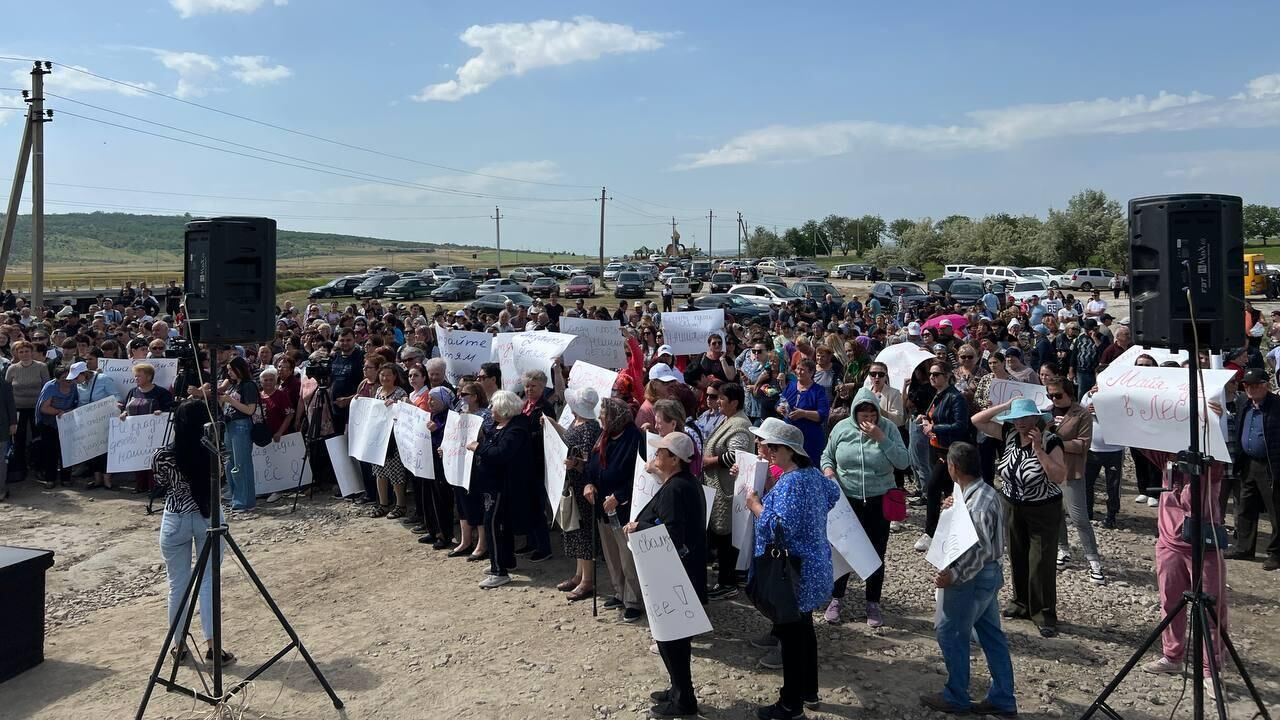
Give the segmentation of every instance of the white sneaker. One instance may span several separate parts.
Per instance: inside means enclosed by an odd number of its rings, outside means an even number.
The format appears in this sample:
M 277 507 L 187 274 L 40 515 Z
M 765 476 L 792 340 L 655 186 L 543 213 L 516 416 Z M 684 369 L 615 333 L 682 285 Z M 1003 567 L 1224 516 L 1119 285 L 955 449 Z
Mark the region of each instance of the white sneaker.
M 1157 497 L 1149 497 L 1147 500 L 1147 505 L 1151 508 L 1155 508 L 1159 506 L 1159 502 Z
M 1071 557 L 1069 552 L 1063 549 L 1059 549 L 1057 553 L 1056 564 L 1059 569 L 1065 568 L 1070 561 Z
M 278 492 L 272 492 L 266 499 L 266 503 L 275 503 L 281 498 L 281 494 Z
M 897 533 L 901 531 L 903 527 L 903 521 L 891 521 L 889 529 L 891 533 Z
M 1153 674 L 1181 674 L 1183 669 L 1181 663 L 1175 662 L 1163 656 L 1157 659 L 1143 665 L 1141 669 L 1145 672 Z
M 926 534 L 920 537 L 914 544 L 913 549 L 918 552 L 926 553 L 930 549 L 932 538 Z
M 1139 494 L 1134 498 L 1134 502 L 1139 504 L 1147 502 L 1150 499 L 1144 494 Z
M 1106 585 L 1106 578 L 1102 568 L 1101 562 L 1096 560 L 1092 560 L 1088 562 L 1090 566 L 1089 577 L 1090 581 L 1096 585 Z
M 512 581 L 509 575 L 488 575 L 485 579 L 480 582 L 479 587 L 483 589 L 493 589 L 502 586 Z

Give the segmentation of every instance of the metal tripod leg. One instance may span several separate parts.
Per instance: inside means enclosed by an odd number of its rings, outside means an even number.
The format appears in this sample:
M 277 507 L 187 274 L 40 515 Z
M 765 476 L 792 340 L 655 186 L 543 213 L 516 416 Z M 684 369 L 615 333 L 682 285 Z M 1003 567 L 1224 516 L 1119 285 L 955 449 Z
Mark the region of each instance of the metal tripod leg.
M 1242 660 L 1230 638 L 1228 631 L 1224 628 L 1220 628 L 1219 631 L 1223 644 L 1230 656 L 1233 664 L 1240 675 L 1253 701 L 1258 709 L 1258 715 L 1265 720 L 1271 720 L 1271 716 Z M 1216 609 L 1211 605 L 1206 610 L 1206 616 L 1211 627 L 1218 627 Z
M 1150 633 L 1122 668 L 1083 714 L 1080 720 L 1089 720 L 1096 711 L 1100 711 L 1109 718 L 1117 720 L 1121 717 L 1105 703 L 1106 701 L 1158 640 L 1160 635 L 1172 622 L 1179 612 L 1184 610 L 1188 602 L 1185 594 L 1175 606 Z
M 1207 658 L 1209 672 L 1209 676 L 1214 693 L 1214 702 L 1219 720 L 1227 720 L 1223 686 L 1221 680 L 1221 673 L 1208 617 L 1208 606 L 1213 602 L 1202 595 L 1202 599 L 1198 602 L 1193 602 L 1190 609 L 1194 614 L 1193 621 L 1198 625 L 1199 629 L 1192 632 L 1200 632 L 1203 639 L 1204 654 Z M 1195 681 L 1203 685 L 1203 678 L 1196 678 Z

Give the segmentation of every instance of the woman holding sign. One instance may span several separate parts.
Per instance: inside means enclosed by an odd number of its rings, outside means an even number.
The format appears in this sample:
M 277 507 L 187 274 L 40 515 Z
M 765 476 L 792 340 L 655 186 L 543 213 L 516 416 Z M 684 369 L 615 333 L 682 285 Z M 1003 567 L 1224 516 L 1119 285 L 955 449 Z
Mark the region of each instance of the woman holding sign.
M 48 381 L 40 391 L 36 404 L 38 413 L 37 426 L 37 438 L 41 445 L 41 458 L 44 483 L 47 488 L 52 488 L 57 484 L 56 475 L 64 486 L 72 485 L 70 468 L 60 468 L 61 458 L 57 419 L 78 406 L 78 395 L 74 382 L 68 379 L 68 368 L 63 366 L 57 368 L 54 373 L 54 379 Z
M 483 589 L 494 589 L 510 583 L 509 570 L 516 565 L 513 521 L 516 509 L 511 507 L 510 488 L 526 475 L 530 441 L 528 427 L 521 413 L 523 403 L 520 398 L 510 391 L 500 390 L 495 392 L 490 405 L 493 423 L 482 430 L 478 439 L 468 444 L 476 459 L 471 488 L 472 492 L 480 491 L 484 496 L 484 525 L 491 544 L 489 573 L 479 586 Z
M 565 529 L 563 538 L 566 556 L 575 559 L 575 575 L 557 585 L 557 589 L 567 593 L 568 601 L 575 602 L 592 597 L 595 591 L 593 582 L 594 538 L 595 527 L 591 519 L 592 507 L 584 496 L 586 459 L 602 432 L 597 416 L 598 395 L 594 389 L 588 387 L 577 389 L 571 388 L 564 393 L 574 420 L 567 429 L 555 423 L 551 425 L 560 435 L 568 450 L 564 495 L 576 505 L 578 529 Z M 562 510 L 561 523 L 564 515 Z
M 689 471 L 689 463 L 696 453 L 693 443 L 687 434 L 678 431 L 662 436 L 646 468 L 661 484 L 655 495 L 636 518 L 623 529 L 627 534 L 661 525 L 665 526 L 684 569 L 700 602 L 706 604 L 706 565 L 707 559 L 706 536 L 703 530 L 705 515 L 705 497 L 699 483 Z M 650 697 L 659 704 L 651 708 L 651 717 L 663 718 L 697 715 L 698 707 L 692 680 L 690 637 L 656 643 L 669 675 L 670 689 L 654 692 Z
M 986 434 L 1002 439 L 1003 449 L 996 465 L 998 484 L 1006 509 L 1013 598 L 1003 612 L 1005 618 L 1030 618 L 1036 623 L 1042 636 L 1047 638 L 1057 636 L 1055 551 L 1063 518 L 1061 486 L 1067 479 L 1067 468 L 1061 441 L 1045 428 L 1052 416 L 1040 412 L 1032 399 L 1018 398 L 982 411 L 973 417 L 974 426 Z
M 730 471 L 736 462 L 736 452 L 750 452 L 754 447 L 750 419 L 744 411 L 744 392 L 742 386 L 736 383 L 721 384 L 716 394 L 708 393 L 708 404 L 716 403 L 724 419 L 709 436 L 703 449 L 704 484 L 716 490 L 712 507 L 710 530 L 710 539 L 715 547 L 718 563 L 717 584 L 707 592 L 712 599 L 727 599 L 738 595 L 736 571 L 738 552 L 733 546 L 731 538 L 734 485 L 735 475 Z
M 388 442 L 384 463 L 373 470 L 377 485 L 378 505 L 370 514 L 373 518 L 384 517 L 391 520 L 404 518 L 408 511 L 406 482 L 408 475 L 400 459 L 394 436 Z M 395 364 L 385 363 L 378 370 L 378 386 L 373 398 L 383 401 L 388 407 L 407 398 L 407 391 L 401 386 L 399 371 Z M 389 505 L 392 492 L 396 502 L 394 508 Z

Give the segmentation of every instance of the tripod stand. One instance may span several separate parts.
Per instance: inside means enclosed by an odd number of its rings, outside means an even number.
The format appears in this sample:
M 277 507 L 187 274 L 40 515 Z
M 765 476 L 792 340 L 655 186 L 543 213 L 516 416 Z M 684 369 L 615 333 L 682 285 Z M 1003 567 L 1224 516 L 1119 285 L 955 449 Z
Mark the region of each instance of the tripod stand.
M 161 685 L 170 691 L 183 693 L 212 706 L 224 703 L 296 647 L 336 708 L 341 709 L 343 705 L 294 630 L 254 570 L 222 520 L 219 498 L 219 481 L 222 466 L 220 448 L 221 422 L 210 422 L 204 426 L 203 444 L 211 456 L 210 479 L 210 525 L 193 574 L 184 592 L 184 611 L 172 620 L 149 679 L 136 715 L 136 720 L 142 720 L 156 685 Z M 290 643 L 241 680 L 224 689 L 223 682 L 221 625 L 221 579 L 220 566 L 223 541 L 227 545 L 290 639 Z M 186 637 L 193 617 L 201 583 L 205 576 L 208 567 L 212 592 L 212 693 L 205 692 L 177 683 L 176 676 L 186 650 Z M 165 661 L 171 647 L 177 648 L 168 677 L 162 677 Z
M 1195 720 L 1203 720 L 1205 713 L 1204 682 L 1205 641 L 1213 642 L 1213 628 L 1217 628 L 1223 644 L 1258 710 L 1257 715 L 1267 720 L 1271 717 L 1225 628 L 1219 624 L 1216 609 L 1217 598 L 1204 592 L 1202 586 L 1206 537 L 1203 526 L 1203 492 L 1202 477 L 1208 461 L 1200 446 L 1199 348 L 1192 348 L 1189 354 L 1189 413 L 1190 441 L 1189 450 L 1178 453 L 1176 470 L 1191 481 L 1191 513 L 1187 521 L 1190 527 L 1191 563 L 1191 587 L 1152 631 L 1114 678 L 1080 718 L 1088 720 L 1098 711 L 1111 720 L 1119 720 L 1123 717 L 1105 702 L 1181 612 L 1186 612 L 1192 640 L 1190 650 L 1194 676 L 1192 684 L 1193 716 Z M 1214 702 L 1219 720 L 1227 720 L 1219 659 L 1212 650 L 1208 655 L 1210 676 L 1214 693 Z M 1221 554 L 1222 549 L 1215 536 L 1214 547 Z
M 290 514 L 296 512 L 298 499 L 303 479 L 311 454 L 311 445 L 318 441 L 321 430 L 321 424 L 326 410 L 332 419 L 333 409 L 329 385 L 317 383 L 317 388 L 313 397 L 314 408 L 306 419 L 306 427 L 303 433 L 304 453 L 295 488 L 292 506 Z M 315 473 L 313 468 L 311 487 L 309 491 L 309 499 L 314 497 L 315 479 Z

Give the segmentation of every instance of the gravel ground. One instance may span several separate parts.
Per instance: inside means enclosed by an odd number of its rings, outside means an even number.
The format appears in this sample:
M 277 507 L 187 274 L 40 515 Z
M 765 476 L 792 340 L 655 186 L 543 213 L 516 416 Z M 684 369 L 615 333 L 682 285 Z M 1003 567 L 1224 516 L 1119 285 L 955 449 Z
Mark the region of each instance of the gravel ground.
M 420 546 L 399 523 L 369 519 L 347 502 L 304 499 L 293 516 L 283 501 L 232 522 L 233 533 L 344 701 L 348 718 L 645 718 L 650 691 L 664 686 L 665 676 L 643 625 L 625 625 L 614 610 L 592 618 L 590 604 L 568 604 L 552 585 L 572 572 L 565 559 L 519 568 L 510 587 L 480 591 L 481 567 Z M 0 718 L 131 717 L 164 634 L 166 584 L 156 541 L 159 515 L 145 516 L 139 496 L 68 488 L 47 491 L 23 482 L 0 510 L 0 543 L 55 549 L 56 562 L 48 577 L 48 632 L 45 663 L 0 686 Z M 1154 512 L 1126 497 L 1118 530 L 1097 530 L 1111 582 L 1101 587 L 1090 584 L 1080 555 L 1059 577 L 1060 637 L 1046 641 L 1024 620 L 1007 624 L 1024 718 L 1078 717 L 1159 618 L 1152 573 Z M 939 689 L 945 677 L 932 633 L 933 601 L 930 566 L 911 547 L 924 516 L 914 509 L 907 528 L 891 538 L 883 603 L 887 625 L 877 631 L 866 627 L 859 593 L 852 591 L 842 625 L 818 624 L 822 705 L 810 718 L 927 718 L 916 696 Z M 781 674 L 756 665 L 761 653 L 746 642 L 767 627 L 742 596 L 710 606 L 714 633 L 694 639 L 694 674 L 705 718 L 748 718 L 756 705 L 773 701 Z M 1277 577 L 1254 563 L 1230 563 L 1232 634 L 1269 703 L 1280 703 L 1280 651 L 1265 638 L 1275 637 Z M 242 574 L 229 561 L 225 566 L 225 643 L 242 659 L 231 671 L 238 678 L 288 642 Z M 340 718 L 295 653 L 250 686 L 246 718 Z M 1178 678 L 1134 673 L 1111 703 L 1126 719 L 1170 718 L 1182 688 Z M 207 711 L 176 695 L 157 693 L 147 717 L 202 718 Z M 1235 718 L 1251 716 L 1235 672 L 1227 675 Z M 985 689 L 985 667 L 975 646 L 974 692 Z M 197 683 L 195 673 L 186 667 L 180 677 Z M 1185 700 L 1174 716 L 1190 717 Z

